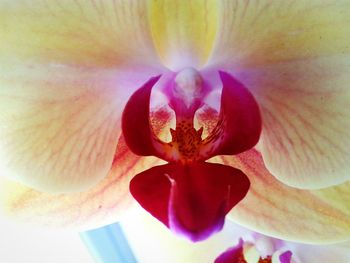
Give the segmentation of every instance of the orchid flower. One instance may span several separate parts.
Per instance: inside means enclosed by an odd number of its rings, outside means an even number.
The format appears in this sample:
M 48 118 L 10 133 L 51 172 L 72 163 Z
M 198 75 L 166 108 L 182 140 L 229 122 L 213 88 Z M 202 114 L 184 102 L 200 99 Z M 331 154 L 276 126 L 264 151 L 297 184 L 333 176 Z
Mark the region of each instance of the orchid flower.
M 135 203 L 128 190 L 144 208 L 173 231 L 182 234 L 195 241 L 204 239 L 223 228 L 225 216 L 251 229 L 285 239 L 312 242 L 332 242 L 346 240 L 350 235 L 350 157 L 349 150 L 350 107 L 350 54 L 350 5 L 349 1 L 158 1 L 28 1 L 2 1 L 0 5 L 0 136 L 1 206 L 3 213 L 19 220 L 83 228 L 94 227 L 118 220 Z
M 289 242 L 277 239 L 249 231 L 241 229 L 240 233 L 245 232 L 245 238 L 240 238 L 237 245 L 228 249 L 217 257 L 214 262 L 217 263 L 291 263 L 314 262 L 334 262 L 345 263 L 349 261 L 350 252 L 349 251 L 349 242 L 329 245 L 313 245 Z
M 184 262 L 219 263 L 295 263 L 310 263 L 327 262 L 348 263 L 350 257 L 349 242 L 344 242 L 335 244 L 321 245 L 314 245 L 302 243 L 296 243 L 278 239 L 255 232 L 240 226 L 228 220 L 221 232 L 211 238 L 201 242 L 194 243 L 165 231 L 163 225 L 155 220 L 145 212 L 135 209 L 126 219 L 120 222 L 130 243 L 138 262 L 167 262 L 171 263 Z M 147 240 L 139 236 L 148 236 Z

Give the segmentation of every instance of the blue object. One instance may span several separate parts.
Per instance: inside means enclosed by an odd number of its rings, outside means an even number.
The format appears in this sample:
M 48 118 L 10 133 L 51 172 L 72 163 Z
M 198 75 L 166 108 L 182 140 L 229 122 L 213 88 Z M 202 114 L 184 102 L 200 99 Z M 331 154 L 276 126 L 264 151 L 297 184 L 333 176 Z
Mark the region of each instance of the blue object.
M 89 250 L 96 263 L 137 263 L 132 251 L 124 234 L 119 224 L 115 223 L 107 226 L 92 230 L 80 233 L 80 235 L 85 244 Z

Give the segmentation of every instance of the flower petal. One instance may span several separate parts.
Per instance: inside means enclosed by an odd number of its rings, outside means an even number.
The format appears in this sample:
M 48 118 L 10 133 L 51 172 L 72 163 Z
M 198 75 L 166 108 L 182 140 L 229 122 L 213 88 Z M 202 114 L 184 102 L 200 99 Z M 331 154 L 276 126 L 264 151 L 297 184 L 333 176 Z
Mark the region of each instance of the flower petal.
M 141 173 L 136 175 L 132 180 L 130 184 L 130 191 L 134 198 L 139 202 L 141 206 L 155 217 L 165 225 L 169 228 L 169 211 L 168 207 L 171 189 L 171 183 L 167 175 L 169 169 L 168 165 L 160 165 L 162 166 L 153 167 Z
M 112 70 L 104 70 L 80 69 L 68 67 L 51 65 L 43 66 L 32 65 L 26 66 L 8 65 L 1 67 L 2 76 L 0 80 L 0 165 L 1 175 L 20 181 L 29 186 L 40 190 L 60 193 L 87 189 L 107 175 L 111 167 L 120 131 L 120 118 L 123 107 L 129 95 L 145 80 L 142 74 L 138 75 Z
M 234 221 L 255 231 L 261 232 L 267 235 L 283 239 L 302 242 L 325 243 L 336 242 L 346 240 L 350 238 L 350 205 L 349 182 L 337 186 L 314 191 L 296 189 L 283 184 L 274 178 L 267 170 L 264 165 L 261 155 L 256 150 L 252 150 L 233 157 L 221 158 L 226 165 L 231 165 L 243 171 L 249 178 L 251 182 L 251 186 L 247 195 L 232 211 L 229 215 Z
M 294 187 L 310 189 L 320 188 L 338 184 L 350 179 L 350 90 L 348 86 L 350 79 L 350 56 L 344 55 L 292 62 L 276 65 L 261 67 L 241 74 L 239 78 L 254 94 L 260 106 L 263 120 L 263 130 L 259 147 L 262 153 L 266 166 L 272 174 L 284 183 Z
M 297 263 L 302 262 L 331 262 L 344 263 L 348 263 L 350 258 L 350 245 L 350 242 L 340 243 L 330 245 L 322 246 L 311 245 L 299 244 L 287 244 L 293 252 L 292 261 Z
M 147 64 L 157 62 L 157 56 L 154 49 L 148 24 L 147 5 L 146 1 L 114 1 L 110 0 L 102 1 L 85 1 L 77 0 L 51 1 L 37 0 L 31 1 L 21 0 L 19 1 L 2 1 L 0 5 L 0 33 L 1 37 L 0 50 L 0 57 L 4 59 L 8 58 L 12 59 L 27 60 L 44 63 L 80 64 L 78 65 L 107 67 L 116 65 L 129 64 L 135 62 Z
M 350 37 L 350 2 L 346 0 L 336 0 L 314 1 L 303 0 L 297 1 L 272 1 L 266 0 L 240 1 L 223 0 L 219 10 L 219 30 L 214 52 L 209 63 L 214 64 L 227 64 L 239 67 L 252 67 L 282 62 L 349 53 L 350 49 L 349 41 Z
M 280 263 L 291 263 L 292 255 L 293 253 L 291 251 L 288 251 L 281 253 L 279 256 Z
M 184 235 L 193 241 L 199 241 L 220 230 L 223 226 L 226 213 L 244 197 L 249 187 L 249 182 L 242 172 L 231 167 L 218 164 L 204 163 L 194 163 L 185 165 L 177 164 L 168 164 L 151 168 L 135 176 L 132 180 L 130 186 L 130 191 L 137 201 L 149 212 L 173 231 L 179 234 Z
M 217 29 L 217 2 L 209 0 L 204 1 L 198 0 L 188 2 L 179 0 L 174 1 L 152 0 L 150 4 L 150 23 L 152 34 L 157 50 L 166 66 L 173 70 L 178 70 L 182 68 L 191 66 L 197 68 L 205 63 L 212 49 Z
M 130 97 L 124 109 L 122 119 L 122 130 L 127 144 L 131 151 L 138 155 L 145 156 L 153 155 L 154 156 L 159 156 L 159 154 L 156 145 L 163 143 L 157 139 L 155 134 L 153 131 L 150 120 L 150 102 L 151 92 L 153 87 L 160 77 L 158 76 L 150 79 Z
M 236 246 L 230 248 L 216 258 L 214 263 L 233 263 L 246 262 L 244 261 L 243 246 L 243 241 L 241 238 L 239 242 Z
M 258 106 L 254 98 L 249 91 L 245 88 L 243 84 L 238 81 L 229 74 L 224 72 L 219 72 L 221 80 L 223 85 L 221 99 L 221 105 L 218 123 L 212 132 L 203 142 L 203 149 L 200 151 L 208 151 L 207 155 L 211 157 L 217 155 L 233 155 L 247 150 L 253 147 L 258 142 L 261 131 L 261 119 Z M 202 114 L 201 118 L 206 118 Z
M 301 188 L 320 188 L 338 184 L 350 179 L 350 140 L 348 135 L 350 126 L 350 113 L 349 109 L 350 97 L 348 86 L 350 65 L 349 61 L 350 47 L 350 2 L 333 0 L 319 1 L 269 1 L 223 1 L 220 7 L 221 17 L 218 38 L 210 63 L 212 67 L 220 65 L 222 70 L 230 70 L 236 76 L 240 74 L 236 71 L 244 72 L 238 79 L 253 93 L 261 107 L 263 122 L 263 129 L 261 149 L 267 168 L 280 180 L 289 185 Z
M 130 208 L 136 204 L 129 192 L 129 182 L 132 177 L 147 167 L 158 164 L 158 160 L 150 157 L 146 158 L 140 158 L 131 153 L 127 147 L 123 138 L 121 138 L 118 143 L 117 154 L 114 159 L 112 167 L 107 176 L 98 184 L 89 190 L 84 192 L 64 194 L 52 194 L 40 192 L 20 184 L 4 178 L 0 178 L 0 214 L 16 222 L 27 223 L 38 226 L 43 225 L 45 226 L 83 230 L 95 228 L 112 223 L 121 218 L 126 212 Z

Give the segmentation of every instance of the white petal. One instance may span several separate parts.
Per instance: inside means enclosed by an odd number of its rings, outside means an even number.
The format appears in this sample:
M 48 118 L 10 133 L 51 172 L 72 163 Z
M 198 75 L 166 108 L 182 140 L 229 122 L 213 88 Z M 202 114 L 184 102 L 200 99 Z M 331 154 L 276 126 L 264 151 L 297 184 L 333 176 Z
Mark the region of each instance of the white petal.
M 152 166 L 159 164 L 159 159 L 153 158 L 141 158 L 133 154 L 127 147 L 122 137 L 118 143 L 116 154 L 111 169 L 106 177 L 100 182 L 89 190 L 83 192 L 59 194 L 44 193 L 30 188 L 18 183 L 0 177 L 0 216 L 17 223 L 26 224 L 36 227 L 41 227 L 43 226 L 52 228 L 81 230 L 92 229 L 116 222 L 132 207 L 137 204 L 134 200 L 129 191 L 129 182 L 134 175 Z
M 348 263 L 350 259 L 350 242 L 340 243 L 331 245 L 319 246 L 312 245 L 294 244 L 289 244 L 289 249 L 290 247 L 293 254 L 292 258 L 296 263 L 311 262 L 331 262 L 344 263 Z
M 64 0 L 56 1 L 34 0 L 23 0 L 9 1 L 0 2 L 0 33 L 1 37 L 0 48 L 0 59 L 16 59 L 20 61 L 28 60 L 37 63 L 58 63 L 80 65 L 96 67 L 111 67 L 134 63 L 143 64 L 157 63 L 157 57 L 148 25 L 147 2 L 135 0 L 128 1 L 116 0 L 91 1 L 79 0 Z
M 247 152 L 233 157 L 228 157 L 222 158 L 225 164 L 230 165 L 243 171 L 249 178 L 251 185 L 247 195 L 238 205 L 234 207 L 230 213 L 230 218 L 236 222 L 252 230 L 274 237 L 286 240 L 301 242 L 320 243 L 320 244 L 343 241 L 350 239 L 350 196 L 349 192 L 350 181 L 341 185 L 313 191 L 309 190 L 302 190 L 287 186 L 275 179 L 264 166 L 261 156 L 256 150 L 251 150 Z
M 86 189 L 96 183 L 108 174 L 113 160 L 120 131 L 119 124 L 120 115 L 130 94 L 142 84 L 153 73 L 146 71 L 139 75 L 111 70 L 97 70 L 67 67 L 56 65 L 39 66 L 35 65 L 19 66 L 18 64 L 2 66 L 0 82 L 0 164 L 1 174 L 24 183 L 29 186 L 43 191 L 58 192 L 76 191 Z
M 222 0 L 219 8 L 219 28 L 216 43 L 209 64 L 228 65 L 232 67 L 247 68 L 295 60 L 299 60 L 349 53 L 350 49 L 349 41 L 350 37 L 350 2 L 346 0 L 300 0 L 296 1 L 290 0 L 281 1 L 259 0 L 244 1 L 234 0 Z
M 336 56 L 284 63 L 268 66 L 263 66 L 243 73 L 240 77 L 244 84 L 251 89 L 260 106 L 263 120 L 263 130 L 259 147 L 262 153 L 265 164 L 271 173 L 284 183 L 294 187 L 310 189 L 315 189 L 338 184 L 350 179 L 350 91 L 349 87 L 350 79 L 350 56 L 339 55 Z

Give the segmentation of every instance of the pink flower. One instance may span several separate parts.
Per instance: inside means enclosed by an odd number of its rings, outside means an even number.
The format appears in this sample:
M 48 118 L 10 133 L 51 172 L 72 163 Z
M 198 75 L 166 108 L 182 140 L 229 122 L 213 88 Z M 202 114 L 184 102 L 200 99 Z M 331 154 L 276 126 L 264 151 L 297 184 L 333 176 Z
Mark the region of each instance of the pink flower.
M 349 259 L 349 249 L 348 251 L 349 242 L 329 245 L 314 245 L 290 242 L 252 232 L 245 230 L 244 238 L 240 238 L 237 245 L 228 249 L 216 258 L 215 263 L 286 263 L 317 262 L 333 262 L 346 263 Z
M 184 262 L 191 262 L 212 263 L 216 260 L 220 263 L 235 263 L 234 252 L 239 255 L 238 259 L 244 260 L 248 263 L 259 263 L 272 261 L 272 263 L 281 263 L 280 257 L 285 260 L 290 259 L 292 263 L 310 263 L 327 262 L 348 263 L 350 257 L 349 242 L 345 242 L 325 245 L 316 245 L 292 242 L 274 238 L 254 232 L 235 224 L 228 220 L 225 225 L 223 231 L 204 241 L 195 243 L 172 234 L 168 231 L 164 231 L 164 226 L 155 220 L 145 212 L 140 209 L 129 215 L 127 219 L 120 222 L 127 236 L 138 262 L 167 262 L 171 263 Z M 241 246 L 238 246 L 241 240 Z
M 350 153 L 349 64 L 350 37 L 349 22 L 349 1 L 264 1 L 260 2 L 234 1 L 109 1 L 91 2 L 69 1 L 63 2 L 23 1 L 4 1 L 0 6 L 0 135 L 1 207 L 4 213 L 19 220 L 87 228 L 105 224 L 117 220 L 134 202 L 129 192 L 129 183 L 132 178 L 131 191 L 140 204 L 172 230 L 183 233 L 194 240 L 200 240 L 221 229 L 226 214 L 236 222 L 255 230 L 286 239 L 314 242 L 342 241 L 349 238 L 350 229 L 349 184 Z M 172 113 L 176 115 L 176 125 L 170 142 L 163 139 L 170 135 L 168 122 Z M 194 119 L 204 128 L 195 128 Z M 183 124 L 189 125 L 185 132 Z

